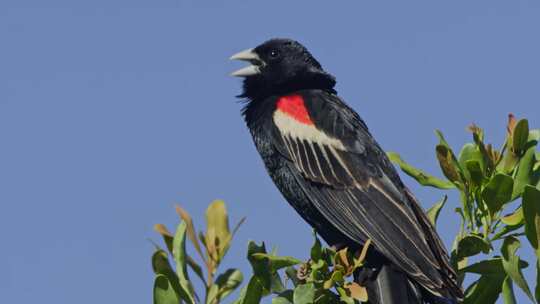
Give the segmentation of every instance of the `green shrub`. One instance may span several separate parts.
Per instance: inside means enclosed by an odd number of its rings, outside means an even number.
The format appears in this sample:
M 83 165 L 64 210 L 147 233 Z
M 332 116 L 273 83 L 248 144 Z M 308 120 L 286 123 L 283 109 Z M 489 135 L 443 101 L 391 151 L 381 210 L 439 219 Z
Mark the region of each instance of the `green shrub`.
M 529 265 L 516 254 L 523 241 L 528 241 L 537 255 L 536 268 L 540 276 L 540 154 L 536 148 L 540 139 L 540 130 L 530 130 L 526 119 L 517 121 L 510 114 L 507 128 L 507 136 L 499 151 L 485 142 L 483 130 L 474 125 L 469 128 L 472 134 L 472 142 L 464 144 L 457 156 L 439 131 L 435 132 L 440 140 L 435 150 L 445 180 L 434 177 L 404 162 L 397 153 L 388 153 L 389 158 L 405 172 L 422 185 L 445 190 L 458 190 L 461 204 L 455 210 L 461 220 L 460 229 L 453 242 L 450 258 L 462 284 L 467 274 L 476 274 L 480 277 L 465 288 L 465 303 L 494 303 L 502 295 L 504 303 L 516 303 L 513 288 L 514 283 L 534 302 L 540 301 L 540 286 L 536 285 L 533 293 L 521 270 Z M 207 224 L 206 232 L 197 234 L 189 214 L 178 206 L 177 210 L 182 220 L 174 236 L 162 225 L 156 225 L 156 229 L 163 237 L 167 250 L 157 248 L 151 259 L 156 276 L 154 286 L 154 304 L 196 303 L 217 304 L 241 285 L 243 276 L 238 269 L 229 269 L 216 276 L 217 270 L 230 245 L 235 232 L 243 220 L 230 232 L 225 204 L 221 201 L 215 201 L 209 207 L 206 214 Z M 234 304 L 258 304 L 264 296 L 272 296 L 272 304 L 337 303 L 351 304 L 368 300 L 365 288 L 352 281 L 352 273 L 363 265 L 369 241 L 360 252 L 349 252 L 346 248 L 338 251 L 322 246 L 317 236 L 311 248 L 309 261 L 302 261 L 292 257 L 280 256 L 273 252 L 268 253 L 264 244 L 249 242 L 247 258 L 252 267 L 252 274 L 246 285 L 242 288 Z M 197 294 L 188 275 L 188 268 L 205 283 L 204 300 Z M 445 194 L 443 199 L 426 211 L 434 226 L 441 209 L 445 206 L 448 198 Z M 185 250 L 186 236 L 192 243 L 205 270 Z M 473 257 L 476 262 L 469 264 Z M 171 267 L 170 259 L 176 266 Z

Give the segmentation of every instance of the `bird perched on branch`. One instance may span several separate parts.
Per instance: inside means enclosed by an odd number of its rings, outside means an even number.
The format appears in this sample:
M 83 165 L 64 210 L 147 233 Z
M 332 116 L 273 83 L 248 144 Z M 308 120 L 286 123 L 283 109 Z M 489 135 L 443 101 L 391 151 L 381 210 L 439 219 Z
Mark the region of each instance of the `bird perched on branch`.
M 231 74 L 243 78 L 243 93 L 238 96 L 246 100 L 243 115 L 269 174 L 287 201 L 316 231 L 330 246 L 360 248 L 369 238 L 372 242 L 365 267 L 354 278 L 368 288 L 369 304 L 456 303 L 462 299 L 463 295 L 442 242 L 418 203 L 401 181 L 395 169 L 358 114 L 341 99 L 334 88 L 336 81 L 300 43 L 287 39 L 272 39 L 254 48 L 233 55 L 231 59 L 247 61 L 251 64 Z

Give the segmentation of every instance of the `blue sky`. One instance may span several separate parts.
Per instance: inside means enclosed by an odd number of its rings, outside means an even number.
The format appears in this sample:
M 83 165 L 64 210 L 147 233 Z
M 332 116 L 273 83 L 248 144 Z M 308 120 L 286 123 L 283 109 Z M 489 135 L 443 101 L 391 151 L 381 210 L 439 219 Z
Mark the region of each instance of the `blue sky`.
M 540 127 L 540 4 L 536 1 L 362 1 L 316 4 L 311 1 L 215 1 L 143 0 L 44 1 L 2 0 L 0 4 L 0 240 L 0 303 L 150 303 L 153 277 L 149 262 L 153 248 L 148 239 L 160 240 L 151 227 L 156 223 L 166 223 L 172 230 L 177 221 L 173 206 L 178 202 L 191 212 L 200 228 L 206 204 L 219 197 L 227 202 L 234 221 L 247 216 L 224 265 L 250 271 L 244 256 L 248 239 L 265 240 L 269 246 L 277 246 L 281 254 L 305 257 L 311 241 L 311 230 L 284 201 L 267 176 L 239 114 L 241 106 L 235 97 L 240 91 L 240 81 L 227 75 L 241 64 L 228 61 L 229 55 L 273 37 L 290 37 L 305 43 L 327 70 L 337 76 L 339 94 L 361 114 L 384 149 L 400 152 L 406 161 L 432 172 L 438 172 L 434 151 L 434 129 L 441 129 L 455 147 L 470 139 L 465 127 L 473 121 L 485 128 L 488 138 L 500 144 L 508 112 L 530 118 L 532 127 Z M 438 226 L 448 245 L 458 223 L 452 210 L 458 203 L 453 196 Z M 444 194 L 436 190 L 419 188 L 408 178 L 404 179 L 427 208 Z M 525 246 L 524 255 L 532 259 L 529 248 Z M 533 271 L 527 271 L 528 280 L 534 281 Z M 520 303 L 528 303 L 520 292 Z

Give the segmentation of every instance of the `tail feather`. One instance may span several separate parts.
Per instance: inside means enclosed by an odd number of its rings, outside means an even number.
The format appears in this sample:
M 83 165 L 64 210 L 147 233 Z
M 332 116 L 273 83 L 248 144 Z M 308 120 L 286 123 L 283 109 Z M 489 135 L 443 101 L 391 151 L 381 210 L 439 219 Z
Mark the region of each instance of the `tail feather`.
M 373 276 L 364 283 L 368 291 L 368 303 L 371 304 L 423 304 L 422 296 L 419 290 L 412 284 L 409 281 L 404 273 L 397 271 L 387 264 L 381 266 L 380 270 Z
M 458 304 L 455 301 L 447 299 L 435 297 L 427 294 L 416 284 L 410 280 L 404 273 L 396 269 L 390 264 L 384 264 L 375 272 L 371 272 L 368 278 L 360 273 L 354 278 L 358 283 L 366 286 L 368 293 L 368 304 Z

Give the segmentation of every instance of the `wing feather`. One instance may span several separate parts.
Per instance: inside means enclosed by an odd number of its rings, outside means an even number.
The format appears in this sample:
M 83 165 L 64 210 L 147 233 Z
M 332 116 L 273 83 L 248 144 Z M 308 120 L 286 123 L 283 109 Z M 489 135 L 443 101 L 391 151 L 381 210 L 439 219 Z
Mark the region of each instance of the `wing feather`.
M 450 293 L 459 298 L 462 292 L 455 283 L 455 275 L 448 262 L 448 258 L 441 241 L 433 228 L 417 210 L 422 210 L 402 183 L 397 173 L 382 150 L 374 140 L 359 116 L 336 96 L 325 92 L 300 91 L 314 125 L 301 124 L 275 112 L 274 121 L 277 131 L 276 143 L 286 143 L 291 172 L 296 172 L 296 180 L 313 204 L 335 227 L 352 240 L 362 243 L 369 239 L 373 241 L 375 248 L 425 288 L 437 296 L 449 293 L 445 289 L 456 289 Z

